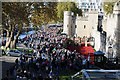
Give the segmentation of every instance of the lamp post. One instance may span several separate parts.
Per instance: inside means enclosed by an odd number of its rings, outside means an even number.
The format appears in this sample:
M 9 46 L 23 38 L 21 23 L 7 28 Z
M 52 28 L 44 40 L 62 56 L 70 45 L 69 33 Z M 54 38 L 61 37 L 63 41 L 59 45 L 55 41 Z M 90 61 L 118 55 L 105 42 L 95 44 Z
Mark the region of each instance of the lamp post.
M 2 37 L 4 36 L 1 35 L 3 32 L 2 25 L 0 23 L 0 30 L 1 32 L 0 33 L 1 42 L 3 38 Z M 0 45 L 1 47 L 2 45 L 3 44 Z
M 85 45 L 87 48 L 87 36 L 85 36 Z
M 108 48 L 108 59 L 113 58 L 113 49 L 110 43 L 110 46 Z
M 43 9 L 43 11 L 44 15 L 43 13 L 44 19 L 44 24 L 43 22 L 44 28 L 45 33 L 47 28 L 46 23 L 46 2 L 44 2 L 43 6 L 44 4 Z

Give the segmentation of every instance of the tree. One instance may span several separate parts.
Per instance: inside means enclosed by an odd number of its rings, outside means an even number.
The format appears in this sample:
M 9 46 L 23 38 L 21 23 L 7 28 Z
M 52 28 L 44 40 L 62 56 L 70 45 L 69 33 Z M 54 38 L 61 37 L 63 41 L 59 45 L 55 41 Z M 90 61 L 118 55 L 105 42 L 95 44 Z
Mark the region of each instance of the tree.
M 11 48 L 15 48 L 16 46 L 16 41 L 17 41 L 21 31 L 23 27 L 23 25 L 26 25 L 26 27 L 29 23 L 29 18 L 28 20 L 29 13 L 29 9 L 27 5 L 29 3 L 24 3 L 20 2 L 22 3 L 12 2 L 3 2 L 2 5 L 2 11 L 3 9 L 2 14 L 2 26 L 3 24 L 2 28 L 7 31 L 7 39 L 5 47 L 6 48 L 10 47 Z M 17 34 L 16 35 L 14 34 L 16 30 Z
M 114 2 L 105 2 L 103 6 L 103 8 L 106 14 L 110 14 L 114 12 L 113 11 Z
M 55 22 L 57 20 L 56 11 L 56 7 L 57 3 L 55 2 L 42 2 L 38 3 L 33 3 L 33 7 L 35 8 L 33 8 L 31 20 L 35 26 L 39 25 L 46 24 L 54 20 Z
M 34 2 L 23 2 L 25 3 L 19 2 L 20 3 L 16 2 L 3 2 L 2 5 L 2 10 L 3 8 L 2 15 L 2 23 L 3 27 L 2 28 L 7 31 L 7 39 L 5 47 L 6 48 L 10 47 L 11 48 L 16 48 L 16 41 L 17 41 L 19 36 L 21 32 L 25 25 L 26 26 L 28 27 L 28 25 L 30 22 L 34 24 L 36 26 L 38 26 L 42 24 L 47 23 L 53 20 L 57 21 L 56 20 L 56 4 L 58 3 L 50 2 L 38 2 L 40 3 Z M 16 35 L 14 34 L 16 30 L 17 34 Z
M 82 16 L 82 10 L 78 8 L 77 7 L 77 12 L 78 16 Z
M 61 22 L 63 19 L 64 10 L 65 11 L 70 11 L 74 12 L 75 15 L 78 14 L 81 16 L 82 14 L 82 10 L 77 8 L 77 5 L 73 2 L 61 2 L 57 4 L 57 16 Z

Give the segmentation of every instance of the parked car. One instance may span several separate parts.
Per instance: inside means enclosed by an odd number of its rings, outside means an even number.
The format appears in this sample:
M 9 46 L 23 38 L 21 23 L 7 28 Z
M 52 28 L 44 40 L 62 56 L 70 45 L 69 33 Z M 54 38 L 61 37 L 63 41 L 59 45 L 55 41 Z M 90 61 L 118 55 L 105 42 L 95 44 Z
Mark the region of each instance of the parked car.
M 31 48 L 19 48 L 20 51 L 24 52 L 24 56 L 31 58 L 33 55 L 33 49 Z
M 24 54 L 20 51 L 18 50 L 17 50 L 8 50 L 6 53 L 6 55 L 11 56 L 20 56 Z

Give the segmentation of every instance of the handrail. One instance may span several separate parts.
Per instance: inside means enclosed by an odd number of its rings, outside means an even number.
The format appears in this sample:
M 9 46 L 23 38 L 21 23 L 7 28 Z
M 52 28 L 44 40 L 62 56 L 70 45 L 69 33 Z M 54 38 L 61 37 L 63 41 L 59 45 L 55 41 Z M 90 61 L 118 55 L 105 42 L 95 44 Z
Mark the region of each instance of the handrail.
M 120 79 L 120 76 L 119 77 L 118 72 L 120 74 L 120 70 L 102 70 L 104 69 L 96 70 L 86 70 L 84 69 L 78 72 L 72 76 L 71 75 L 72 80 L 73 80 L 73 78 L 82 73 L 82 75 L 83 73 L 86 79 L 90 79 L 90 77 L 88 73 L 86 72 L 91 72 L 95 73 L 93 72 L 104 73 L 116 73 L 116 78 Z
M 120 76 L 119 76 L 118 72 L 116 72 L 116 76 L 118 79 L 119 80 L 120 80 Z
M 79 72 L 78 72 L 72 76 L 71 75 L 72 80 L 73 78 L 81 73 L 85 74 L 86 78 L 89 79 L 90 77 L 84 68 L 83 70 L 82 70 Z
M 82 71 L 78 72 L 72 76 L 71 75 L 72 80 L 73 78 L 83 72 L 80 72 Z
M 73 78 L 83 72 L 82 71 L 82 70 L 78 72 L 72 76 L 71 75 L 72 80 Z

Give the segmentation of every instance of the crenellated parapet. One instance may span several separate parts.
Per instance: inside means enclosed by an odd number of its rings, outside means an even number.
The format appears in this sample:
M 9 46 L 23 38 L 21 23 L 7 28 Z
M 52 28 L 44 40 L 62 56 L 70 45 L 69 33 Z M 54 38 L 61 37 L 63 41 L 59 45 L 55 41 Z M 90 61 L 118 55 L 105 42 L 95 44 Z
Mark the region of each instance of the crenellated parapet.
M 83 16 L 78 16 L 76 17 L 76 21 L 88 21 L 88 22 L 94 17 L 95 18 L 99 17 L 98 16 L 98 11 L 94 10 L 92 10 L 84 14 L 83 12 Z M 96 20 L 98 19 L 94 19 Z
M 113 14 L 120 14 L 120 1 L 119 1 L 115 3 L 113 10 Z
M 108 14 L 107 18 L 110 19 L 111 19 L 115 18 L 114 14 Z
M 80 16 L 76 17 L 77 20 L 82 21 L 88 21 L 88 16 L 86 17 L 81 17 Z

